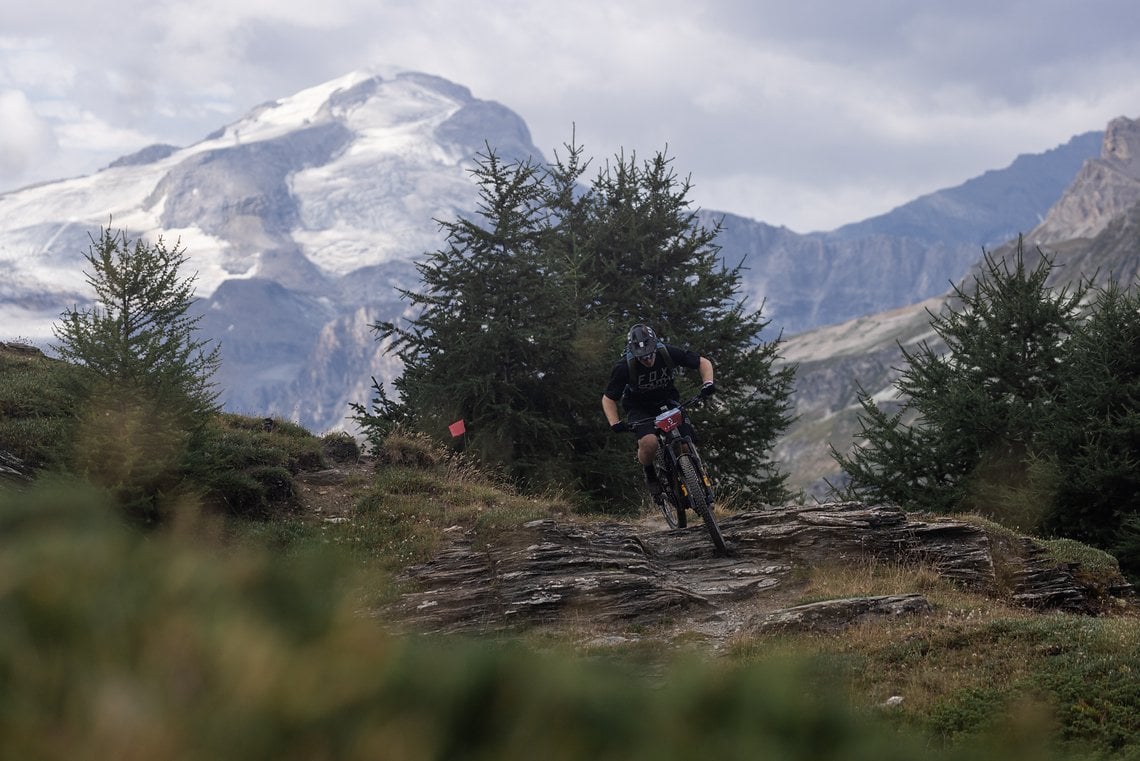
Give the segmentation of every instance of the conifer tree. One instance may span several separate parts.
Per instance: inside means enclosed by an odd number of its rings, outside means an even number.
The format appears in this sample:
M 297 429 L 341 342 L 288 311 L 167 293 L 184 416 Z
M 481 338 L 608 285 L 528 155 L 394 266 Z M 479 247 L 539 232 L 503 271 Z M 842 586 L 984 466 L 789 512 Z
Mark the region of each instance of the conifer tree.
M 547 268 L 542 245 L 549 231 L 542 199 L 541 166 L 531 162 L 503 163 L 490 147 L 473 172 L 480 189 L 479 220 L 442 221 L 447 245 L 417 264 L 423 285 L 419 291 L 401 290 L 418 314 L 407 327 L 385 322 L 375 326 L 383 339 L 393 339 L 393 349 L 403 364 L 403 373 L 394 383 L 404 411 L 416 428 L 439 436 L 454 420 L 465 419 L 469 449 L 485 461 L 505 466 L 512 475 L 524 481 L 543 480 L 542 470 L 559 462 L 560 444 L 565 438 L 565 423 L 552 407 L 557 401 L 549 391 L 557 376 L 562 359 L 557 352 L 566 314 L 557 273 Z
M 72 307 L 64 312 L 53 330 L 58 343 L 54 348 L 62 358 L 84 366 L 108 383 L 145 392 L 169 408 L 198 419 L 216 410 L 217 393 L 211 380 L 219 362 L 218 348 L 194 336 L 200 318 L 188 314 L 193 302 L 196 276 L 182 277 L 179 270 L 186 262 L 185 249 L 177 245 L 170 249 L 161 238 L 152 244 L 140 239 L 130 242 L 125 232 L 103 228 L 84 255 L 90 269 L 84 274 L 95 295 L 95 304 L 87 308 Z
M 1054 263 L 1041 251 L 1036 266 L 1028 266 L 1021 238 L 1010 258 L 999 261 L 987 253 L 971 290 L 955 287 L 956 300 L 930 322 L 942 345 L 924 342 L 914 351 L 903 349 L 904 368 L 895 384 L 903 406 L 893 413 L 883 410 L 867 392 L 860 392 L 862 443 L 849 454 L 831 452 L 851 480 L 845 490 L 850 497 L 897 503 L 910 509 L 994 511 L 993 488 L 1014 489 L 1027 484 L 1031 459 L 1042 452 L 1041 425 L 1058 394 L 1065 341 L 1076 326 L 1087 284 L 1055 290 L 1045 285 Z
M 688 205 L 689 184 L 678 180 L 664 154 L 644 163 L 618 156 L 587 187 L 581 181 L 588 164 L 574 143 L 546 167 L 530 162 L 503 165 L 489 148 L 474 173 L 480 187 L 479 224 L 466 219 L 443 223 L 449 245 L 420 264 L 423 289 L 402 292 L 418 311 L 405 327 L 386 322 L 375 326 L 382 338 L 391 339 L 405 370 L 394 384 L 402 399 L 399 415 L 437 436 L 452 419 L 467 418 L 469 445 L 484 459 L 506 465 L 510 473 L 533 486 L 552 485 L 584 491 L 605 502 L 640 493 L 632 462 L 633 441 L 613 436 L 600 413 L 600 397 L 631 322 L 647 321 L 675 343 L 689 345 L 719 362 L 718 380 L 726 404 L 707 413 L 707 452 L 725 489 L 779 502 L 786 496 L 783 477 L 764 455 L 786 426 L 793 369 L 772 370 L 779 340 L 762 345 L 757 336 L 767 322 L 738 299 L 739 272 L 725 269 L 714 241 L 718 231 L 701 228 Z
M 1062 394 L 1050 413 L 1046 432 L 1052 454 L 1049 486 L 1053 494 L 1052 508 L 1041 526 L 1047 532 L 1077 539 L 1113 552 L 1133 572 L 1140 570 L 1140 547 L 1134 525 L 1140 513 L 1140 351 L 1140 292 L 1113 281 L 1096 291 L 1088 320 L 1081 324 L 1067 344 L 1062 377 Z
M 103 228 L 84 255 L 90 268 L 85 274 L 95 294 L 95 304 L 86 308 L 74 307 L 65 311 L 54 328 L 58 355 L 84 371 L 75 375 L 73 390 L 80 401 L 81 414 L 74 467 L 96 484 L 109 488 L 132 517 L 146 524 L 159 520 L 163 494 L 172 490 L 180 480 L 188 452 L 195 446 L 217 406 L 212 377 L 219 363 L 218 350 L 194 335 L 199 318 L 190 315 L 195 277 L 182 277 L 179 271 L 186 261 L 185 250 L 178 245 L 169 248 L 161 239 L 153 243 L 129 240 L 125 232 Z
M 692 412 L 704 454 L 722 493 L 736 493 L 747 499 L 779 504 L 787 499 L 786 478 L 767 455 L 790 421 L 790 401 L 795 367 L 775 368 L 780 340 L 763 341 L 760 334 L 769 323 L 758 309 L 751 312 L 740 295 L 740 268 L 726 268 L 716 241 L 720 229 L 701 226 L 689 202 L 690 180 L 676 176 L 670 158 L 659 152 L 645 162 L 619 155 L 599 172 L 592 187 L 592 266 L 586 275 L 601 288 L 597 298 L 615 329 L 600 384 L 593 389 L 596 396 L 624 345 L 625 332 L 632 323 L 648 322 L 666 341 L 698 351 L 714 362 L 718 390 L 716 401 Z M 626 464 L 610 449 L 604 453 L 610 463 Z M 681 392 L 695 390 L 697 383 L 678 382 Z

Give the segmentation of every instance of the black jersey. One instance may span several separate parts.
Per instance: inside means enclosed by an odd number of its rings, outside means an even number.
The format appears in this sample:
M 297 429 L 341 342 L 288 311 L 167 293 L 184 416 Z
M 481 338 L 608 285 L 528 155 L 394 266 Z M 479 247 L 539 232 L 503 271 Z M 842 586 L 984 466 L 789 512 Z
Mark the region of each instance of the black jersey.
M 670 345 L 660 344 L 658 350 L 658 357 L 652 367 L 646 367 L 636 360 L 631 362 L 624 358 L 614 365 L 604 395 L 616 401 L 620 400 L 627 409 L 655 409 L 658 405 L 678 398 L 679 393 L 674 383 L 674 378 L 678 368 L 698 369 L 700 365 L 700 354 Z M 662 351 L 668 352 L 669 362 L 665 361 L 660 355 Z

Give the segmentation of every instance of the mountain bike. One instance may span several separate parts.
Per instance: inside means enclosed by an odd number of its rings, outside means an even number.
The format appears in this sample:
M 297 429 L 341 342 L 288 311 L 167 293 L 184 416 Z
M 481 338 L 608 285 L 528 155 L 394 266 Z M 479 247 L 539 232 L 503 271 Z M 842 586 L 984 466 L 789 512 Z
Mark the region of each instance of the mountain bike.
M 684 410 L 702 399 L 699 394 L 681 403 L 672 402 L 664 405 L 655 417 L 630 422 L 631 429 L 651 421 L 659 444 L 654 464 L 663 491 L 658 504 L 669 526 L 674 529 L 687 527 L 686 510 L 691 509 L 701 517 L 718 552 L 726 553 L 726 545 L 713 513 L 714 494 L 711 482 L 701 460 L 691 433 L 691 425 Z

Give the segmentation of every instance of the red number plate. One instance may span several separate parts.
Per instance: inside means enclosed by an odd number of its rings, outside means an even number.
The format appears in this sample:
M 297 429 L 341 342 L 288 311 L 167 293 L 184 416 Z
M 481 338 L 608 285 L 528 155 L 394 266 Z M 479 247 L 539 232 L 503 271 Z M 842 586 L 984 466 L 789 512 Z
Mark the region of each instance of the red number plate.
M 668 432 L 678 427 L 682 423 L 683 416 L 680 410 L 674 409 L 658 415 L 655 420 L 656 427 L 663 432 Z

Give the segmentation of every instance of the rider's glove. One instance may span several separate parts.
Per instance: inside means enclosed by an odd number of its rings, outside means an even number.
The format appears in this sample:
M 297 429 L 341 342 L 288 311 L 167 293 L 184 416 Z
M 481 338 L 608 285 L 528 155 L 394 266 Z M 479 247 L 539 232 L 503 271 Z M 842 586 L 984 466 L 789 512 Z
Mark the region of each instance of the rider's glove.
M 611 424 L 611 430 L 617 433 L 624 432 L 629 430 L 629 426 L 627 422 L 623 420 L 620 420 L 616 422 Z
M 700 395 L 706 398 L 712 396 L 716 391 L 716 387 L 714 381 L 710 381 L 703 384 L 700 390 Z

